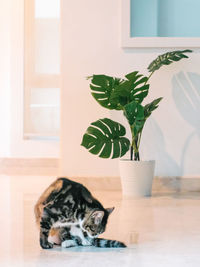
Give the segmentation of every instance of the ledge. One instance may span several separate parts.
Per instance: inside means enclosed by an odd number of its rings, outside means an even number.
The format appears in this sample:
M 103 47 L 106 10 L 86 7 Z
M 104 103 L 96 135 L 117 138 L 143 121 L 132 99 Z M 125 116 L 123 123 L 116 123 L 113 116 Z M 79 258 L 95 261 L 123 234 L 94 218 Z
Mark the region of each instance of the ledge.
M 56 177 L 54 178 L 60 177 L 59 166 L 59 159 L 55 158 L 25 158 L 27 159 L 19 158 L 0 158 L 0 175 L 16 176 L 16 180 L 18 176 L 42 176 L 47 176 Z M 200 176 L 194 177 L 187 177 L 173 176 L 171 177 L 155 177 L 153 183 L 152 191 L 155 192 L 167 193 L 186 192 L 200 192 Z M 94 191 L 121 191 L 121 186 L 120 177 L 73 177 L 67 177 L 81 183 L 85 185 L 89 190 Z

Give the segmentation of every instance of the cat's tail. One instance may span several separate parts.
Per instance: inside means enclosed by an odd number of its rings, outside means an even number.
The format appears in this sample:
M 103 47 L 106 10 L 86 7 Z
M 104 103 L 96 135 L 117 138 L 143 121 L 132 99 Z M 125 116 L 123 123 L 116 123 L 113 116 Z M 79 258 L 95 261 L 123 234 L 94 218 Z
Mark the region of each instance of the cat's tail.
M 94 238 L 92 244 L 93 246 L 103 248 L 124 248 L 127 246 L 122 242 L 114 240 L 109 240 L 101 238 Z

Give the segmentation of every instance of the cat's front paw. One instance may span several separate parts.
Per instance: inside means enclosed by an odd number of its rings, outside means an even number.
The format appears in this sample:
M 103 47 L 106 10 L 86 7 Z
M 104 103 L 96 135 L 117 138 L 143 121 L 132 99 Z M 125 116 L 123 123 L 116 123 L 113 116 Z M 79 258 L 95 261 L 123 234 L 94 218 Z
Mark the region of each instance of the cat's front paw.
M 41 238 L 40 241 L 40 246 L 44 249 L 48 249 L 53 248 L 53 244 L 44 239 Z
M 73 241 L 75 240 L 66 240 L 62 242 L 61 245 L 62 248 L 67 248 L 76 246 L 75 242 Z

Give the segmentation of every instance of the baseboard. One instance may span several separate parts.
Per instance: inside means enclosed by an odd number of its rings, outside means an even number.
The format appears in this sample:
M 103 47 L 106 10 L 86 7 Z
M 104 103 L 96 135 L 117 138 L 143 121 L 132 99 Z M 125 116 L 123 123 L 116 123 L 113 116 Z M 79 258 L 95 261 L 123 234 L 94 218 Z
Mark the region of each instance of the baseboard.
M 191 178 L 185 177 L 155 177 L 153 181 L 152 191 L 155 192 L 167 193 L 168 192 L 200 192 L 200 177 L 189 177 Z M 88 187 L 91 190 L 113 191 L 121 191 L 121 186 L 120 177 L 81 177 L 75 178 L 77 177 L 68 177 L 73 180 L 81 183 Z
M 177 176 L 173 177 L 155 177 L 154 179 L 153 186 L 152 188 L 153 192 L 200 192 L 200 176 L 192 177 L 180 177 Z
M 0 158 L 0 174 L 11 175 L 53 175 L 57 176 L 59 173 L 59 159 L 55 158 Z
M 17 176 L 21 175 L 22 176 L 26 175 L 29 176 L 37 175 L 35 176 L 55 176 L 55 180 L 59 175 L 59 159 L 55 158 L 0 158 L 0 174 Z M 185 177 L 176 176 L 172 177 L 154 177 L 153 184 L 152 188 L 153 192 L 200 192 L 200 176 L 192 177 Z M 67 177 L 72 179 L 85 185 L 91 190 L 96 191 L 121 191 L 121 186 L 120 177 Z

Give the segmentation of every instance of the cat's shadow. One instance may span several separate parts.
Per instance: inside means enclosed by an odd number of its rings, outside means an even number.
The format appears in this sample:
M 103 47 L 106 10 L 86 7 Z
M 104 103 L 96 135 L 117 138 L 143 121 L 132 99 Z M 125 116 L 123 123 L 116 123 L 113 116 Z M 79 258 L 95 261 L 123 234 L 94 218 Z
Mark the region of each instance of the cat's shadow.
M 101 253 L 103 252 L 120 251 L 120 252 L 125 250 L 128 248 L 99 248 L 92 246 L 82 246 L 67 248 L 62 248 L 58 246 L 56 249 L 57 251 L 59 250 L 63 252 L 67 252 L 68 251 L 77 253 L 75 252 L 90 252 L 94 253 L 95 252 Z

